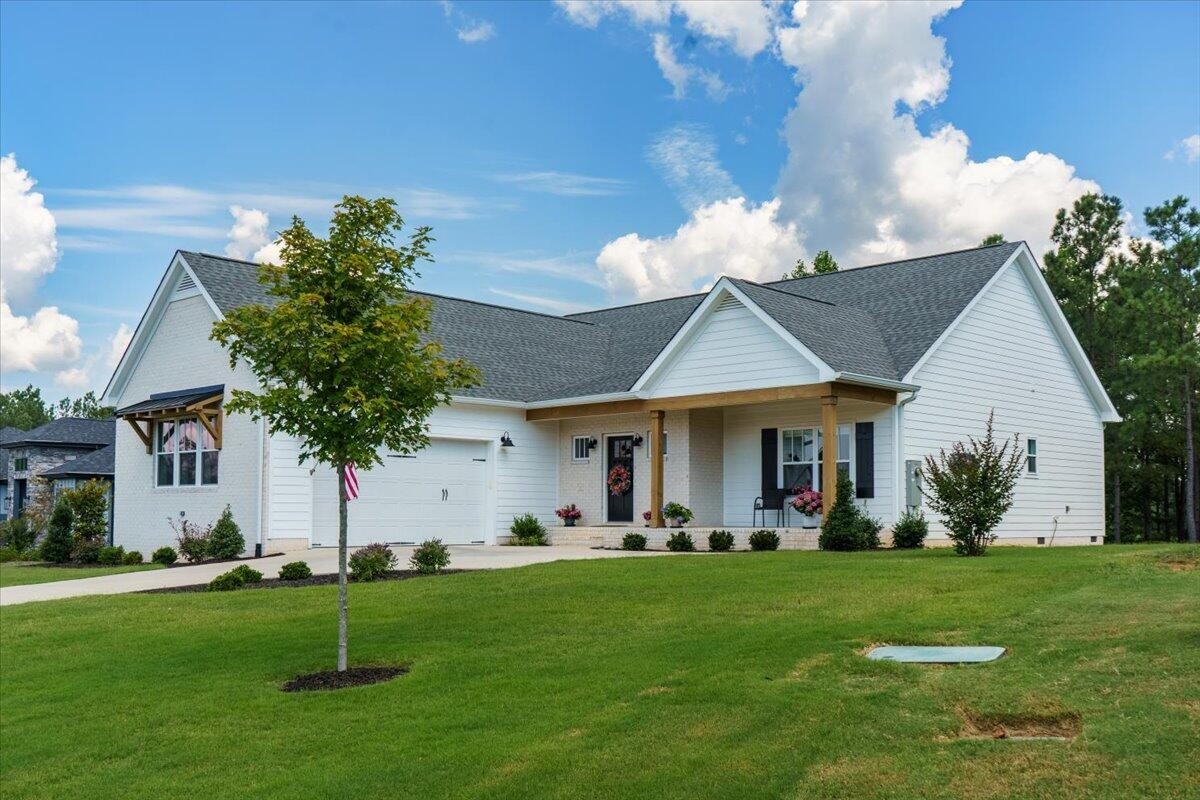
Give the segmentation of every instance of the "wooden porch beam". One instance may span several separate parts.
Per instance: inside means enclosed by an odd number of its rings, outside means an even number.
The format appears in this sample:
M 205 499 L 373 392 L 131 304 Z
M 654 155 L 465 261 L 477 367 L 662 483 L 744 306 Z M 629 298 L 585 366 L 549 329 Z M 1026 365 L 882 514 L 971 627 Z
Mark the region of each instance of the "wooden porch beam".
M 836 502 L 837 484 L 837 449 L 838 437 L 837 433 L 838 421 L 837 406 L 839 398 L 835 393 L 821 397 L 822 443 L 822 456 L 821 460 L 822 476 L 821 484 L 822 504 L 826 515 Z
M 139 420 L 132 418 L 127 418 L 127 421 L 136 433 L 145 446 L 148 454 L 153 452 L 153 422 L 147 421 L 147 429 L 145 432 L 141 426 Z
M 650 507 L 651 515 L 650 528 L 661 528 L 665 527 L 662 511 L 664 499 L 664 460 L 663 451 L 665 410 L 651 410 L 650 415 L 651 479 L 650 486 Z
M 203 411 L 197 412 L 197 418 L 200 423 L 214 440 L 214 445 L 217 450 L 221 450 L 221 428 L 219 415 L 221 411 L 217 410 L 213 416 L 213 420 L 210 421 L 207 414 Z
M 897 392 L 891 390 L 834 382 L 824 382 L 814 384 L 731 391 L 649 399 L 633 399 L 530 409 L 526 411 L 526 421 L 539 421 L 653 411 L 664 411 L 746 405 L 802 399 L 814 399 L 834 395 L 850 399 L 886 404 L 895 404 Z

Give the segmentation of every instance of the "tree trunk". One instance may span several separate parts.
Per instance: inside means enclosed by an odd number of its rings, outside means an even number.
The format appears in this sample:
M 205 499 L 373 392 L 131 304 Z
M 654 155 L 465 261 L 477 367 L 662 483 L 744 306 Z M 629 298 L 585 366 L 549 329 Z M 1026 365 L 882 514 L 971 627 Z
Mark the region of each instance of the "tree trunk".
M 1193 544 L 1197 544 L 1196 493 L 1196 477 L 1195 473 L 1196 455 L 1193 418 L 1193 389 L 1190 375 L 1185 375 L 1184 379 L 1185 397 L 1184 409 L 1186 445 L 1185 488 L 1186 524 L 1188 541 Z
M 339 541 L 338 600 L 338 637 L 337 670 L 341 673 L 347 669 L 347 619 L 348 615 L 347 590 L 347 506 L 345 490 L 345 466 L 338 466 L 339 515 Z
M 1113 491 L 1114 495 L 1113 516 L 1113 541 L 1117 544 L 1121 544 L 1121 478 L 1119 468 L 1114 471 L 1114 484 Z

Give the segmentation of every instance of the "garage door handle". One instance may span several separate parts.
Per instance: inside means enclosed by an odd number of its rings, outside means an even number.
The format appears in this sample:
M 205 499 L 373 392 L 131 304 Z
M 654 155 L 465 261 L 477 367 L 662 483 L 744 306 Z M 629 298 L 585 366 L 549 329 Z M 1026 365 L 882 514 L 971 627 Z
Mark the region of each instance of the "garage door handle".
M 448 490 L 444 488 L 442 490 L 442 498 L 443 502 L 447 501 L 448 499 Z

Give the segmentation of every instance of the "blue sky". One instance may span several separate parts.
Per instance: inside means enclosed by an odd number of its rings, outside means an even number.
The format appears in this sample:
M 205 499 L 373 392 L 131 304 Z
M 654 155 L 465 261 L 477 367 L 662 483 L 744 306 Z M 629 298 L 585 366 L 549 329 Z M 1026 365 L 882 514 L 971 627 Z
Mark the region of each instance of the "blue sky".
M 667 2 L 627 8 L 618 3 L 189 4 L 7 3 L 0 7 L 0 152 L 7 155 L 4 202 L 3 388 L 33 383 L 55 398 L 102 385 L 175 248 L 254 255 L 295 212 L 322 230 L 332 201 L 346 192 L 395 197 L 409 222 L 435 227 L 437 263 L 427 268 L 417 288 L 555 313 L 699 289 L 723 272 L 764 280 L 826 246 L 845 267 L 971 245 L 993 230 L 1043 249 L 1055 209 L 1095 188 L 1120 196 L 1134 213 L 1175 194 L 1200 194 L 1200 3 L 969 3 L 959 8 L 801 5 L 688 8 Z M 232 206 L 242 215 L 243 233 L 231 240 Z

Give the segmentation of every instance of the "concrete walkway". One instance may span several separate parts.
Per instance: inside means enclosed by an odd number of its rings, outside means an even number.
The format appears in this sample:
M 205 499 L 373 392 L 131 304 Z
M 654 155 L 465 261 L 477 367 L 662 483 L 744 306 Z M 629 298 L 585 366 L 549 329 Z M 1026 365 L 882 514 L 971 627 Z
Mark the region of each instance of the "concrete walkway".
M 237 564 L 227 562 L 126 573 L 71 580 L 8 587 L 0 589 L 0 606 L 84 596 L 129 593 L 143 590 L 206 583 L 216 576 L 229 570 Z M 527 547 L 497 546 L 465 546 L 451 546 L 451 568 L 468 569 L 501 569 L 555 561 L 666 555 L 661 552 L 631 552 L 615 550 L 599 550 L 577 546 Z M 242 562 L 263 573 L 265 577 L 277 577 L 280 566 L 285 563 L 299 560 L 306 561 L 316 575 L 337 573 L 337 548 L 319 548 Z M 412 547 L 392 546 L 398 558 L 398 568 L 407 569 Z

